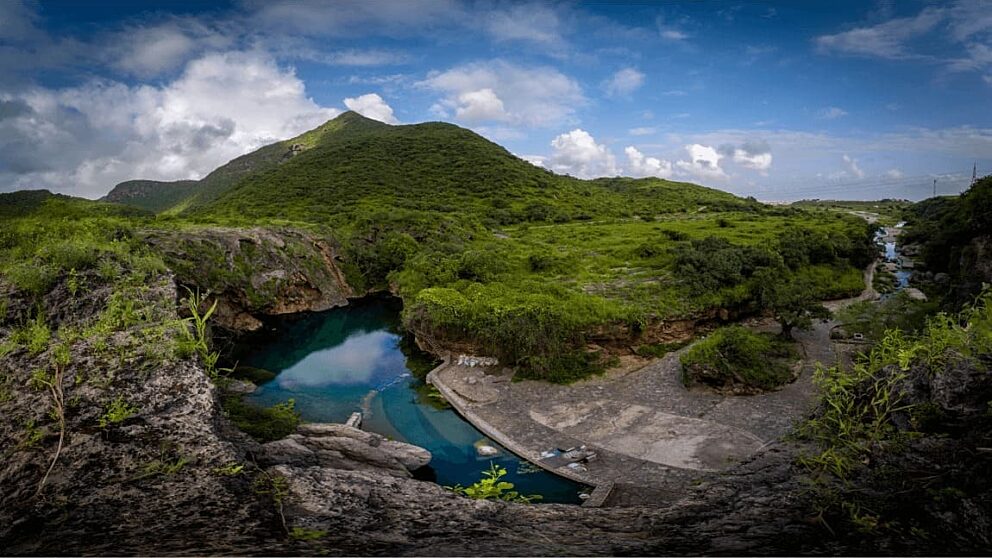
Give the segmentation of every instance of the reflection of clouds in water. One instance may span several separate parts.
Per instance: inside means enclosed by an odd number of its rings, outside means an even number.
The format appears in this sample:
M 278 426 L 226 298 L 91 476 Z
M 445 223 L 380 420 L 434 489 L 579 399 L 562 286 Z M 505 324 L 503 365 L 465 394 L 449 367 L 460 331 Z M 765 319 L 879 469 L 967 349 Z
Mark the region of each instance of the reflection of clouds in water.
M 385 331 L 376 331 L 349 336 L 341 345 L 312 353 L 291 367 L 280 373 L 277 380 L 281 388 L 290 388 L 298 386 L 309 387 L 318 387 L 336 384 L 358 384 L 369 383 L 378 371 L 382 370 L 388 359 L 396 357 L 395 342 L 395 335 Z

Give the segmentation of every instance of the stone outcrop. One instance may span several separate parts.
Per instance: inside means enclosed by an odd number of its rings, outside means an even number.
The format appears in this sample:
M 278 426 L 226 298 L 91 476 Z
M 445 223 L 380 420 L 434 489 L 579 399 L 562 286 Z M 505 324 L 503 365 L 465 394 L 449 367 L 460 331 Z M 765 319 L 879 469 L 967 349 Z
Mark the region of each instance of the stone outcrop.
M 145 233 L 145 240 L 162 254 L 176 275 L 176 281 L 182 286 L 199 290 L 218 302 L 214 320 L 220 326 L 239 332 L 258 330 L 264 317 L 308 311 L 320 311 L 347 304 L 347 299 L 357 295 L 349 285 L 341 268 L 341 248 L 333 239 L 294 229 L 255 228 L 250 229 L 207 227 L 189 230 L 169 231 L 153 231 Z
M 412 477 L 412 472 L 425 466 L 430 462 L 432 456 L 427 450 L 410 444 L 386 439 L 379 435 L 341 424 L 312 423 L 301 425 L 296 432 L 282 439 L 264 444 L 258 458 L 261 465 L 285 465 L 297 467 L 308 467 L 312 466 L 386 474 L 398 477 Z

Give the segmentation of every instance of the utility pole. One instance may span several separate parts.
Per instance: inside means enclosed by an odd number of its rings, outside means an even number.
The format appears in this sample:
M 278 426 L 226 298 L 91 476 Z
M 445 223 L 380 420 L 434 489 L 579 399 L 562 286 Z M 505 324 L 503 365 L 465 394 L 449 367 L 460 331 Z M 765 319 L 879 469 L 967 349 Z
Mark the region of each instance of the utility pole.
M 972 178 L 971 185 L 974 185 L 977 181 L 977 160 L 974 164 L 973 169 L 973 174 Z
M 933 180 L 933 197 L 936 197 L 937 193 L 937 180 L 935 177 Z

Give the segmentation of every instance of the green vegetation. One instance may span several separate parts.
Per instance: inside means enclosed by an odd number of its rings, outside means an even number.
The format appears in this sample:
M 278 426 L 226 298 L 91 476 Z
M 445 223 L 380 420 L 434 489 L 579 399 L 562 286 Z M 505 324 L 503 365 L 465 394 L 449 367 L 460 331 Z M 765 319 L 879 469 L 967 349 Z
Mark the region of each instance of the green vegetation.
M 200 308 L 205 304 L 204 297 L 198 292 L 187 288 L 187 296 L 185 300 L 186 308 L 190 315 L 182 321 L 192 324 L 192 332 L 187 326 L 180 330 L 183 334 L 181 342 L 178 349 L 180 353 L 185 355 L 194 354 L 198 355 L 208 376 L 213 380 L 218 380 L 218 370 L 216 365 L 220 355 L 219 351 L 211 351 L 210 340 L 207 331 L 207 323 L 210 318 L 217 308 L 218 300 L 214 300 L 207 310 L 201 312 Z
M 459 485 L 447 488 L 456 493 L 461 494 L 473 499 L 486 500 L 498 500 L 525 503 L 529 503 L 541 499 L 541 495 L 522 495 L 513 489 L 515 484 L 501 480 L 507 473 L 506 469 L 491 462 L 488 470 L 483 470 L 481 480 L 467 487 Z
M 720 389 L 735 388 L 755 388 L 759 390 L 770 390 L 781 386 L 793 380 L 791 366 L 799 359 L 794 344 L 771 335 L 756 333 L 742 326 L 730 326 L 719 329 L 695 344 L 679 358 L 683 368 L 681 379 L 686 386 L 701 384 Z
M 291 399 L 285 402 L 268 407 L 260 407 L 247 402 L 239 395 L 229 395 L 224 400 L 224 412 L 237 427 L 260 441 L 266 442 L 282 438 L 294 432 L 300 422 L 300 415 L 295 409 L 295 401 Z
M 910 334 L 918 333 L 926 324 L 926 318 L 937 310 L 937 302 L 914 300 L 903 291 L 881 302 L 861 301 L 850 305 L 839 312 L 837 318 L 843 325 L 843 329 L 849 333 L 860 333 L 868 339 L 878 341 L 884 337 L 887 331 L 897 329 Z
M 861 218 L 843 213 L 769 206 L 697 185 L 654 179 L 609 178 L 582 181 L 538 168 L 468 130 L 440 122 L 392 127 L 348 112 L 310 132 L 233 160 L 193 186 L 190 195 L 153 219 L 140 211 L 123 212 L 120 206 L 53 197 L 17 201 L 22 210 L 16 229 L 34 229 L 34 236 L 18 232 L 0 253 L 0 273 L 22 288 L 38 294 L 71 273 L 82 287 L 93 274 L 117 285 L 124 270 L 165 268 L 162 259 L 134 241 L 135 230 L 154 237 L 152 229 L 182 231 L 204 225 L 291 226 L 314 232 L 340 246 L 340 267 L 358 292 L 391 288 L 404 299 L 404 327 L 427 342 L 471 344 L 522 371 L 520 376 L 566 382 L 603 370 L 610 362 L 584 348 L 601 335 L 635 346 L 640 335 L 667 320 L 704 315 L 718 308 L 744 315 L 772 311 L 790 329 L 823 314 L 810 300 L 854 295 L 862 289 L 861 269 L 874 257 L 870 228 Z M 283 250 L 292 257 L 306 253 L 305 246 L 243 246 L 237 255 L 217 243 L 192 241 L 162 251 L 172 269 L 206 293 L 242 288 L 252 308 L 262 308 L 276 297 L 275 283 L 250 284 L 254 250 Z M 215 376 L 217 355 L 199 332 L 192 332 L 178 342 L 177 357 L 196 353 Z M 125 324 L 145 320 L 126 305 L 134 291 L 118 287 L 117 317 Z M 147 185 L 129 184 L 110 197 L 136 203 Z M 52 219 L 85 208 L 99 208 L 100 218 Z M 29 246 L 31 239 L 78 238 L 65 246 Z M 160 206 L 163 199 L 144 199 L 145 207 Z
M 190 196 L 199 185 L 198 181 L 186 180 L 167 182 L 148 180 L 130 180 L 116 185 L 102 200 L 111 202 L 125 204 L 153 212 L 159 212 L 164 211 L 178 204 Z
M 290 530 L 289 535 L 292 539 L 302 541 L 311 541 L 321 539 L 327 535 L 327 530 L 318 530 L 295 526 Z
M 816 209 L 837 212 L 849 213 L 867 217 L 877 216 L 877 223 L 882 226 L 893 226 L 904 219 L 905 211 L 914 204 L 906 200 L 892 199 L 884 199 L 875 201 L 849 201 L 827 200 L 804 200 L 792 203 L 791 206 L 806 209 Z
M 140 410 L 136 407 L 127 403 L 122 394 L 109 403 L 106 407 L 104 413 L 99 417 L 98 422 L 100 428 L 106 428 L 111 425 L 118 424 L 135 415 Z
M 245 465 L 238 463 L 230 463 L 226 465 L 214 469 L 214 472 L 219 475 L 231 477 L 240 475 L 244 473 Z
M 908 226 L 902 238 L 905 243 L 921 244 L 922 258 L 928 271 L 949 274 L 950 280 L 942 288 L 947 310 L 956 310 L 969 301 L 981 291 L 983 282 L 989 281 L 988 268 L 989 232 L 992 228 L 992 176 L 987 176 L 977 181 L 968 191 L 959 196 L 931 198 L 915 204 L 907 213 Z
M 909 393 L 920 383 L 940 382 L 942 376 L 954 370 L 975 369 L 987 376 L 989 358 L 992 353 L 992 291 L 987 290 L 975 303 L 956 315 L 942 313 L 930 318 L 917 335 L 892 328 L 848 370 L 840 367 L 820 368 L 814 378 L 822 394 L 820 410 L 813 418 L 800 425 L 798 435 L 813 444 L 815 451 L 806 454 L 799 461 L 812 475 L 821 517 L 838 513 L 860 529 L 925 529 L 929 526 L 899 524 L 898 516 L 908 514 L 900 495 L 914 503 L 913 509 L 922 509 L 921 499 L 942 483 L 941 474 L 918 479 L 914 476 L 892 475 L 893 471 L 885 462 L 895 460 L 907 446 L 924 434 L 934 435 L 939 439 L 961 435 L 963 417 L 942 417 L 940 408 Z M 914 456 L 914 467 L 927 467 L 916 462 L 928 452 L 940 452 L 931 448 Z M 861 478 L 861 489 L 850 485 L 855 478 Z M 988 420 L 992 416 L 985 412 L 978 420 Z M 878 485 L 872 491 L 865 488 L 868 483 Z
M 151 461 L 144 466 L 140 474 L 130 480 L 141 480 L 152 477 L 159 476 L 170 476 L 175 475 L 182 471 L 190 462 L 185 456 L 179 456 L 172 459 L 162 460 L 158 459 Z

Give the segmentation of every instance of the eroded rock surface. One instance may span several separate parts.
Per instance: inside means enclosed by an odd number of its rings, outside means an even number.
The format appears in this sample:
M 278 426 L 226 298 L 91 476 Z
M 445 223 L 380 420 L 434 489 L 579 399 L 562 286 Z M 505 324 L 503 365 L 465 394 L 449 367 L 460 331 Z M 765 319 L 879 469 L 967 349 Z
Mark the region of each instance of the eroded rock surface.
M 320 311 L 347 304 L 347 299 L 357 295 L 349 285 L 341 268 L 341 251 L 339 245 L 331 238 L 293 229 L 204 227 L 199 229 L 175 231 L 155 231 L 146 233 L 146 240 L 164 256 L 180 284 L 208 294 L 219 302 L 214 319 L 221 326 L 234 331 L 253 331 L 262 326 L 261 317 L 309 311 Z
M 386 439 L 379 435 L 341 424 L 312 423 L 301 425 L 296 432 L 285 438 L 264 444 L 262 453 L 259 457 L 259 463 L 265 465 L 313 466 L 378 473 L 410 478 L 412 472 L 428 464 L 432 456 L 427 450 L 410 444 Z

